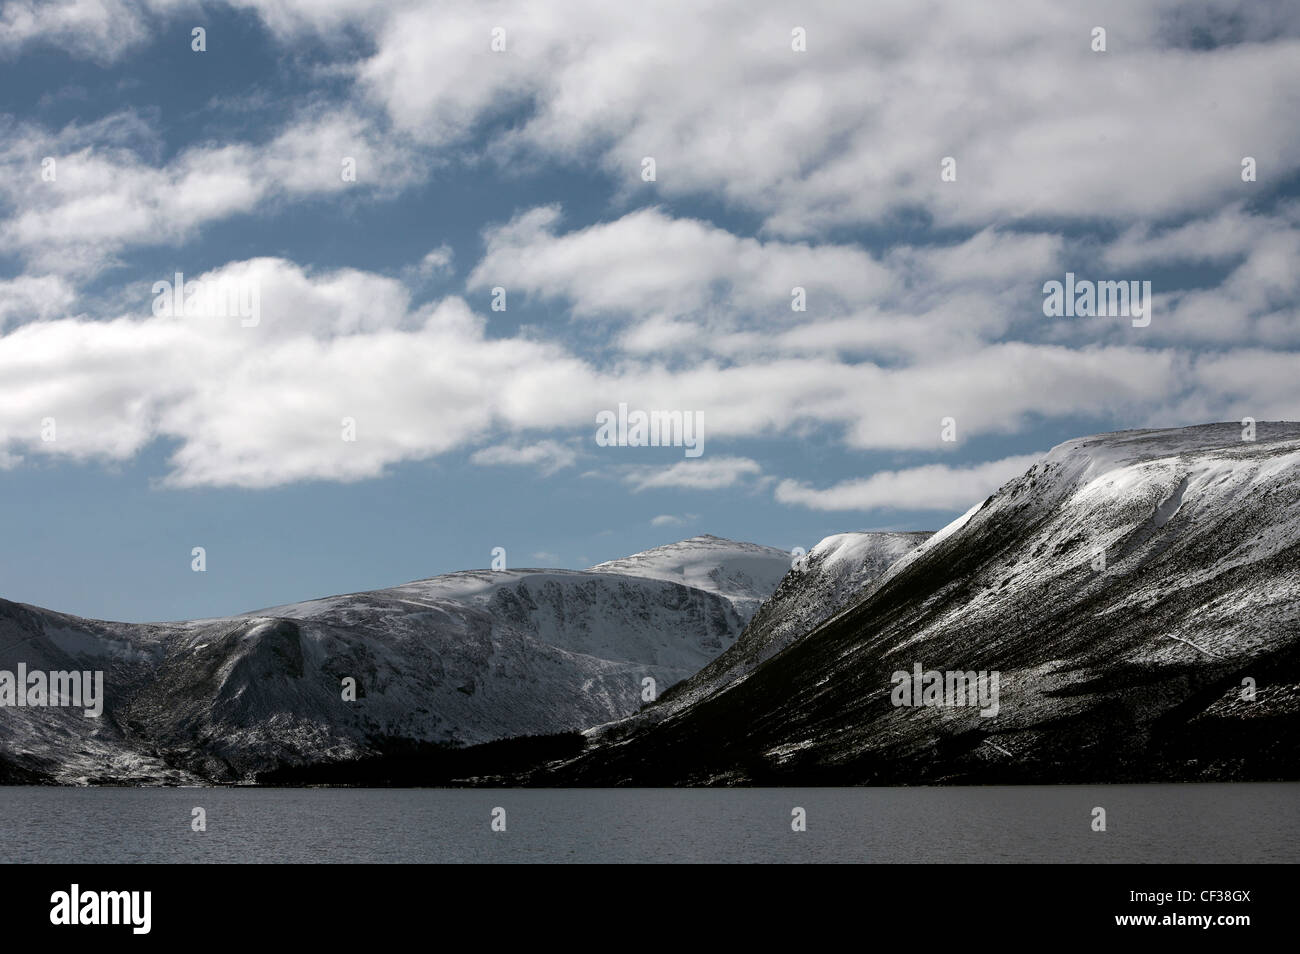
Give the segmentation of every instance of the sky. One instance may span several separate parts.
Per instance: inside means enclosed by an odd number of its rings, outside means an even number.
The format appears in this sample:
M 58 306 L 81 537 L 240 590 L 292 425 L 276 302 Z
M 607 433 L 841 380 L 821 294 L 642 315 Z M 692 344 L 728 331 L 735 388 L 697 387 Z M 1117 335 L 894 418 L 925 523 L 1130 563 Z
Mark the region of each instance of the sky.
M 500 547 L 509 567 L 581 567 L 704 532 L 793 550 L 847 530 L 938 529 L 1068 438 L 1129 428 L 1297 418 L 1300 267 L 1300 7 L 1286 2 L 819 2 L 365 2 L 361 0 L 89 0 L 20 2 L 0 6 L 0 597 L 96 618 L 147 621 L 222 615 L 489 565 Z M 1045 288 L 1068 278 L 1151 289 L 1145 314 L 1048 315 Z M 700 450 L 602 440 L 596 422 L 622 405 L 697 423 Z

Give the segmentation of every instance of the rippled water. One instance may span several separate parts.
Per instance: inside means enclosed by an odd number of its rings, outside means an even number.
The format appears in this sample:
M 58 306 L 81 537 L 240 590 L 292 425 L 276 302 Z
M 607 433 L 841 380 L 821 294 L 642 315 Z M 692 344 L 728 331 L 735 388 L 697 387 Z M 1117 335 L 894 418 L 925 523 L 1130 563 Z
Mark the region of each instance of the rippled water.
M 0 788 L 0 841 L 4 860 L 44 862 L 639 862 L 643 861 L 914 862 L 1044 861 L 1049 862 L 1300 862 L 1300 784 L 1282 784 L 937 788 L 662 790 L 227 789 L 150 789 Z M 493 832 L 489 825 L 494 807 L 506 809 L 506 832 Z M 1106 808 L 1107 832 L 1091 831 L 1093 807 Z M 191 831 L 192 808 L 206 810 L 207 832 Z M 806 809 L 807 831 L 791 831 L 792 808 Z

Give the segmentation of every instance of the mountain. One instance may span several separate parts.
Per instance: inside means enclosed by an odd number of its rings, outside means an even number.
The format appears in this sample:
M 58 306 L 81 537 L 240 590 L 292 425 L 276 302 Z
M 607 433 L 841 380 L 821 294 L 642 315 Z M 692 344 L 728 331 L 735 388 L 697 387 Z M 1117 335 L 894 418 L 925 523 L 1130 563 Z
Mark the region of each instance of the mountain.
M 0 716 L 0 781 L 243 781 L 273 768 L 352 760 L 411 745 L 457 746 L 578 729 L 627 715 L 642 705 L 643 679 L 653 678 L 659 691 L 692 674 L 735 642 L 769 582 L 773 587 L 791 558 L 783 551 L 704 536 L 587 570 L 463 571 L 373 592 L 336 596 L 227 618 L 144 625 L 97 622 L 0 600 L 0 670 L 103 670 L 108 702 L 99 720 L 68 708 L 6 709 Z M 356 680 L 356 701 L 342 699 L 345 678 Z
M 658 704 L 624 720 L 595 727 L 586 733 L 593 740 L 634 731 L 642 723 L 658 721 L 744 676 L 843 608 L 860 589 L 884 573 L 892 564 L 930 537 L 931 532 L 849 532 L 827 537 L 791 566 L 771 596 L 754 615 L 735 644 L 686 681 L 682 681 L 663 694 Z
M 794 558 L 784 550 L 748 543 L 741 543 L 706 534 L 593 566 L 588 572 L 615 573 L 650 579 L 668 580 L 718 595 L 726 599 L 748 620 L 778 585 L 791 567 Z
M 1300 424 L 1264 423 L 1252 442 L 1236 424 L 1122 432 L 1068 441 L 860 589 L 843 609 L 750 671 L 679 708 L 666 693 L 664 716 L 629 719 L 627 731 L 594 732 L 588 751 L 531 778 L 544 785 L 750 784 L 777 785 L 1150 781 L 1300 778 Z M 949 674 L 968 673 L 997 703 L 966 705 Z
M 167 627 L 94 621 L 0 600 L 0 672 L 17 673 L 20 665 L 33 672 L 102 670 L 105 701 L 100 718 L 86 718 L 83 707 L 5 707 L 0 710 L 0 785 L 101 778 L 129 782 L 152 781 L 174 784 L 190 780 L 188 773 L 170 767 L 147 748 L 130 744 L 111 715 L 128 704 L 136 688 L 145 683 L 165 654 L 170 631 Z

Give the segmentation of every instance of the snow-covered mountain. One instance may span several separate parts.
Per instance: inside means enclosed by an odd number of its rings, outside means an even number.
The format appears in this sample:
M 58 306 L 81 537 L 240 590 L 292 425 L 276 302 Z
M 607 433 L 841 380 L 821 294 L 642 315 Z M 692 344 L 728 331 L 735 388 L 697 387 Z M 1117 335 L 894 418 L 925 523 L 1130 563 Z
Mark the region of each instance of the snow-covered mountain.
M 793 559 L 787 551 L 765 546 L 733 541 L 706 534 L 676 543 L 658 547 L 627 557 L 599 564 L 590 568 L 590 572 L 616 573 L 645 578 L 672 581 L 725 597 L 747 620 L 773 592 L 791 567 Z
M 0 707 L 0 784 L 7 784 L 97 778 L 126 781 L 186 782 L 189 775 L 170 768 L 144 746 L 132 745 L 111 715 L 123 709 L 137 689 L 146 683 L 165 655 L 170 632 L 167 627 L 94 621 L 0 600 L 0 671 L 17 674 L 21 664 L 28 672 L 75 671 L 102 671 L 105 701 L 100 718 L 87 718 L 80 707 Z
M 1069 441 L 901 559 L 856 594 L 843 609 L 751 671 L 680 707 L 659 718 L 637 717 L 598 733 L 587 753 L 544 774 L 545 784 L 863 784 L 1300 778 L 1300 424 L 1264 423 L 1252 442 L 1236 424 L 1123 432 Z M 998 675 L 998 700 L 993 715 L 937 695 L 938 704 L 915 705 L 895 694 L 897 673 L 910 674 L 926 672 Z
M 764 593 L 790 564 L 783 551 L 704 536 L 587 570 L 464 571 L 387 589 L 282 606 L 229 618 L 154 625 L 102 623 L 0 601 L 0 669 L 104 670 L 108 705 L 98 721 L 66 708 L 0 709 L 0 780 L 163 781 L 243 779 L 272 767 L 354 759 L 396 743 L 467 744 L 583 728 L 627 715 L 642 705 L 643 679 L 654 678 L 658 692 L 693 673 L 734 643 Z M 356 702 L 342 699 L 346 678 L 356 680 Z
M 865 586 L 882 575 L 888 568 L 931 536 L 931 532 L 851 532 L 833 535 L 822 540 L 802 558 L 786 561 L 788 570 L 773 593 L 752 618 L 735 644 L 689 679 L 680 682 L 663 695 L 659 703 L 626 720 L 591 728 L 587 735 L 597 740 L 610 731 L 627 733 L 640 721 L 657 721 L 713 693 L 750 672 L 843 608 Z

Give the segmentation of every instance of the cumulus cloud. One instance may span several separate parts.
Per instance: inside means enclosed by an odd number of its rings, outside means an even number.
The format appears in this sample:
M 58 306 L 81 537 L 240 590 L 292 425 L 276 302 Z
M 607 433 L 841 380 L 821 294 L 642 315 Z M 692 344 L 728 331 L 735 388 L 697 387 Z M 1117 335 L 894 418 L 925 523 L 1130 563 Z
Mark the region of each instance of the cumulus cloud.
M 783 480 L 776 486 L 775 497 L 780 502 L 821 511 L 845 511 L 881 509 L 898 510 L 945 510 L 964 509 L 992 493 L 1009 480 L 1021 474 L 1040 458 L 1042 454 L 1029 454 L 963 467 L 935 464 L 892 471 L 879 471 L 866 478 L 843 481 L 823 489 L 817 489 L 793 480 Z
M 195 276 L 200 283 L 257 288 L 262 313 L 256 326 L 202 309 L 179 318 L 151 314 L 144 286 L 136 313 L 102 321 L 79 317 L 27 321 L 0 335 L 0 434 L 5 452 L 126 459 L 157 438 L 177 441 L 169 480 L 176 485 L 268 486 L 307 479 L 353 480 L 376 476 L 393 464 L 478 446 L 475 463 L 561 468 L 577 458 L 571 440 L 594 442 L 595 413 L 625 401 L 632 407 L 685 409 L 704 415 L 710 449 L 738 439 L 792 436 L 818 428 L 849 448 L 937 451 L 943 417 L 956 417 L 959 440 L 1016 432 L 1032 417 L 1088 413 L 1105 421 L 1127 414 L 1154 419 L 1194 396 L 1207 410 L 1252 403 L 1258 409 L 1282 407 L 1294 392 L 1293 356 L 1254 351 L 1201 357 L 1135 346 L 1074 348 L 1012 341 L 912 365 L 884 366 L 826 356 L 789 358 L 776 354 L 726 366 L 703 356 L 679 365 L 577 353 L 564 343 L 530 335 L 491 337 L 484 318 L 455 296 L 416 308 L 401 281 L 356 269 L 312 272 L 282 259 L 254 259 Z M 696 459 L 628 470 L 624 478 L 633 489 L 667 488 L 720 489 L 765 478 L 756 459 L 712 452 Z M 48 416 L 57 420 L 57 441 L 40 440 L 40 422 Z M 351 421 L 356 440 L 344 440 L 345 418 Z
M 66 316 L 78 297 L 73 287 L 58 275 L 28 276 L 24 275 L 8 280 L 0 280 L 0 330 L 12 322 Z
M 667 514 L 658 515 L 651 519 L 650 524 L 655 527 L 678 526 L 682 526 L 693 522 L 698 519 L 698 514 L 685 514 L 681 515 Z
M 1262 240 L 1300 226 L 1300 204 L 1293 202 L 1282 203 L 1277 210 L 1268 214 L 1248 211 L 1244 202 L 1234 202 L 1210 215 L 1195 218 L 1171 227 L 1156 227 L 1149 223 L 1141 223 L 1130 227 L 1104 249 L 1103 262 L 1111 268 L 1127 268 L 1158 265 L 1214 263 L 1243 257 Z
M 1105 0 L 1084 10 L 1041 0 L 1014 0 L 992 18 L 966 4 L 906 0 L 848 7 L 834 0 L 811 0 L 794 13 L 781 6 L 749 3 L 614 5 L 587 0 L 540 6 L 519 0 L 496 5 L 490 13 L 419 5 L 397 9 L 376 31 L 376 51 L 356 72 L 362 88 L 400 127 L 437 145 L 457 141 L 514 106 L 528 117 L 499 134 L 500 147 L 576 162 L 598 160 L 629 197 L 645 187 L 638 176 L 644 155 L 658 161 L 656 189 L 672 197 L 707 193 L 765 214 L 770 231 L 805 236 L 835 225 L 882 221 L 902 211 L 924 209 L 942 223 L 980 224 L 992 218 L 1076 217 L 1088 220 L 1169 217 L 1211 208 L 1239 191 L 1238 163 L 1246 148 L 1279 182 L 1296 169 L 1300 137 L 1285 106 L 1300 90 L 1296 13 L 1267 4 L 1209 3 L 1192 10 L 1171 0 L 1142 4 Z M 510 37 L 507 53 L 489 53 L 488 30 L 499 23 Z M 1110 33 L 1108 53 L 1092 52 L 1090 30 L 1103 22 Z M 938 163 L 948 155 L 958 160 L 958 180 L 941 182 Z M 791 51 L 795 21 L 807 31 L 807 53 Z
M 705 457 L 681 461 L 666 468 L 639 468 L 627 474 L 624 479 L 636 492 L 649 489 L 680 488 L 696 490 L 713 490 L 731 487 L 744 480 L 761 474 L 763 469 L 758 462 L 746 457 Z
M 114 61 L 128 50 L 144 42 L 150 35 L 150 18 L 188 5 L 182 0 L 48 0 L 11 0 L 0 11 L 0 55 L 14 55 L 26 45 L 35 42 L 50 44 L 103 64 Z
M 726 446 L 741 439 L 812 438 L 850 449 L 937 453 L 941 419 L 955 417 L 960 441 L 1019 433 L 1047 418 L 1137 424 L 1294 415 L 1300 215 L 1294 202 L 1259 202 L 1300 169 L 1300 133 L 1289 108 L 1300 95 L 1300 14 L 1275 3 L 1102 1 L 1084 10 L 1046 0 L 1009 0 L 994 18 L 964 2 L 806 3 L 798 8 L 738 1 L 649 5 L 505 0 L 486 6 L 340 0 L 237 0 L 281 43 L 321 40 L 345 100 L 326 109 L 312 97 L 259 139 L 191 143 L 171 152 L 147 110 L 63 125 L 0 119 L 0 240 L 20 272 L 0 281 L 0 467 L 43 455 L 124 459 L 159 438 L 176 443 L 168 480 L 176 485 L 270 486 L 303 479 L 358 480 L 454 449 L 481 466 L 522 466 L 549 473 L 574 465 L 600 411 L 619 405 L 696 411 L 707 419 L 711 451 L 704 458 L 614 471 L 634 490 L 766 487 L 765 465 Z M 489 324 L 456 294 L 417 307 L 411 291 L 452 273 L 451 246 L 410 248 L 390 277 L 361 269 L 318 269 L 276 257 L 231 262 L 198 277 L 258 289 L 261 321 L 251 328 L 218 314 L 150 315 L 153 282 L 172 276 L 140 273 L 93 297 L 82 290 L 139 248 L 174 248 L 182 260 L 204 228 L 241 215 L 271 215 L 295 202 L 398 195 L 443 161 L 509 165 L 512 174 L 570 165 L 614 195 L 598 220 L 568 224 L 559 205 L 543 204 L 488 226 L 466 290 L 503 285 L 574 319 L 514 330 Z M 0 15 L 0 57 L 48 44 L 113 63 L 170 27 L 182 5 L 162 0 L 75 0 L 59 4 L 8 3 Z M 778 482 L 777 500 L 807 508 L 959 507 L 1001 473 L 1002 461 L 964 468 L 928 465 L 832 484 Z M 1153 326 L 1044 320 L 1041 282 L 1092 265 L 1137 277 L 1172 266 L 1210 266 L 1198 287 L 1158 287 Z M 1108 26 L 1108 53 L 1089 50 L 1091 27 Z M 1241 156 L 1257 159 L 1260 182 L 1240 181 Z M 657 182 L 640 180 L 642 157 L 657 159 Z M 790 49 L 793 26 L 807 29 L 807 53 Z M 957 181 L 939 179 L 942 157 L 956 159 Z M 339 176 L 344 157 L 357 160 L 357 183 Z M 44 417 L 57 420 L 57 440 L 39 440 Z M 506 29 L 506 51 L 489 48 L 495 26 Z M 43 158 L 57 161 L 57 178 L 39 178 Z M 805 290 L 807 311 L 791 310 L 794 287 Z M 726 228 L 705 214 L 727 209 Z
M 31 44 L 49 45 L 103 65 L 112 64 L 164 32 L 176 22 L 178 13 L 196 13 L 202 8 L 193 0 L 7 0 L 0 14 L 0 55 L 15 55 Z M 409 0 L 231 0 L 227 3 L 211 2 L 205 5 L 215 9 L 223 6 L 248 10 L 258 15 L 272 32 L 282 40 L 290 40 L 308 33 L 320 38 L 345 25 L 377 22 L 378 16 Z
M 1044 0 L 1007 0 L 995 18 L 956 0 L 899 0 L 855 6 L 832 0 L 808 0 L 794 13 L 784 5 L 725 0 L 704 6 L 684 0 L 647 5 L 568 0 L 542 5 L 521 0 L 474 5 L 338 0 L 236 0 L 228 5 L 254 13 L 281 44 L 353 31 L 367 40 L 335 51 L 361 99 L 380 109 L 391 123 L 435 149 L 457 149 L 486 132 L 495 156 L 600 165 L 629 198 L 645 190 L 639 163 L 653 155 L 660 171 L 653 188 L 670 197 L 708 194 L 763 215 L 769 231 L 806 236 L 838 225 L 877 222 L 921 210 L 941 223 L 981 226 L 991 219 L 1072 218 L 1127 221 L 1195 214 L 1239 194 L 1238 161 L 1252 154 L 1269 180 L 1280 183 L 1297 170 L 1300 130 L 1287 119 L 1300 87 L 1300 14 L 1284 4 L 1215 0 L 1190 7 L 1175 0 L 1100 0 L 1083 9 Z M 168 29 L 181 0 L 82 0 L 46 5 L 17 0 L 0 15 L 0 52 L 14 55 L 33 43 L 48 43 L 110 62 Z M 1091 51 L 1091 29 L 1101 23 L 1108 29 L 1108 52 Z M 940 181 L 940 159 L 957 159 L 957 181 Z M 806 30 L 807 52 L 792 50 L 791 30 Z M 491 51 L 491 30 L 506 30 L 505 51 Z
M 12 444 L 55 456 L 126 458 L 157 437 L 177 439 L 170 482 L 183 486 L 210 485 L 265 486 L 306 479 L 352 480 L 379 475 L 389 463 L 432 456 L 482 439 L 497 419 L 512 420 L 509 404 L 534 390 L 559 390 L 583 376 L 581 365 L 550 344 L 485 339 L 482 319 L 454 297 L 411 313 L 403 287 L 390 279 L 348 270 L 311 276 L 290 263 L 262 258 L 196 277 L 203 281 L 257 282 L 261 290 L 263 318 L 255 328 L 217 315 L 122 317 L 108 321 L 66 319 L 25 323 L 0 338 L 0 375 L 7 399 L 0 405 L 0 431 Z M 57 440 L 41 441 L 38 427 L 45 416 L 57 421 Z M 356 440 L 344 440 L 345 419 L 351 419 Z
M 853 245 L 762 240 L 739 236 L 702 220 L 672 217 L 659 208 L 640 209 L 615 219 L 564 232 L 560 208 L 548 205 L 523 212 L 509 222 L 486 230 L 486 253 L 467 279 L 471 290 L 503 285 L 543 299 L 561 299 L 575 318 L 619 321 L 624 328 L 615 341 L 625 351 L 642 356 L 707 351 L 736 361 L 779 352 L 796 355 L 855 352 L 887 357 L 927 356 L 968 351 L 972 344 L 1007 332 L 1038 288 L 1037 277 L 1061 269 L 1064 243 L 1059 234 L 1002 233 L 990 227 L 945 245 L 898 245 L 881 260 Z
M 552 439 L 524 445 L 504 444 L 478 450 L 470 457 L 473 463 L 486 466 L 523 466 L 535 468 L 544 475 L 550 475 L 576 464 L 577 454 L 573 449 Z
M 853 246 L 795 244 L 740 237 L 704 221 L 671 217 L 657 207 L 635 211 L 616 220 L 557 235 L 562 210 L 553 206 L 531 209 L 504 225 L 487 230 L 487 253 L 469 276 L 469 288 L 482 288 L 508 281 L 544 297 L 566 297 L 578 317 L 680 315 L 724 303 L 728 310 L 790 312 L 792 287 L 811 286 L 811 295 L 823 293 L 838 303 L 882 297 L 892 289 L 892 275 L 866 252 Z
M 445 274 L 451 270 L 454 252 L 451 246 L 445 243 L 427 253 L 413 270 L 415 276 L 422 279 L 427 279 Z
M 397 190 L 419 177 L 419 166 L 401 143 L 387 138 L 354 112 L 311 109 L 265 144 L 234 142 L 191 146 L 166 162 L 154 162 L 155 134 L 150 125 L 129 111 L 88 126 L 74 125 L 52 131 L 31 123 L 9 122 L 0 152 L 0 201 L 11 211 L 0 223 L 0 241 L 38 270 L 67 275 L 93 274 L 115 263 L 120 252 L 133 247 L 183 243 L 206 225 L 235 215 L 255 212 L 271 201 L 340 193 L 349 188 L 378 192 Z M 355 162 L 356 182 L 343 179 L 344 160 Z M 53 179 L 42 178 L 42 163 L 53 159 Z

